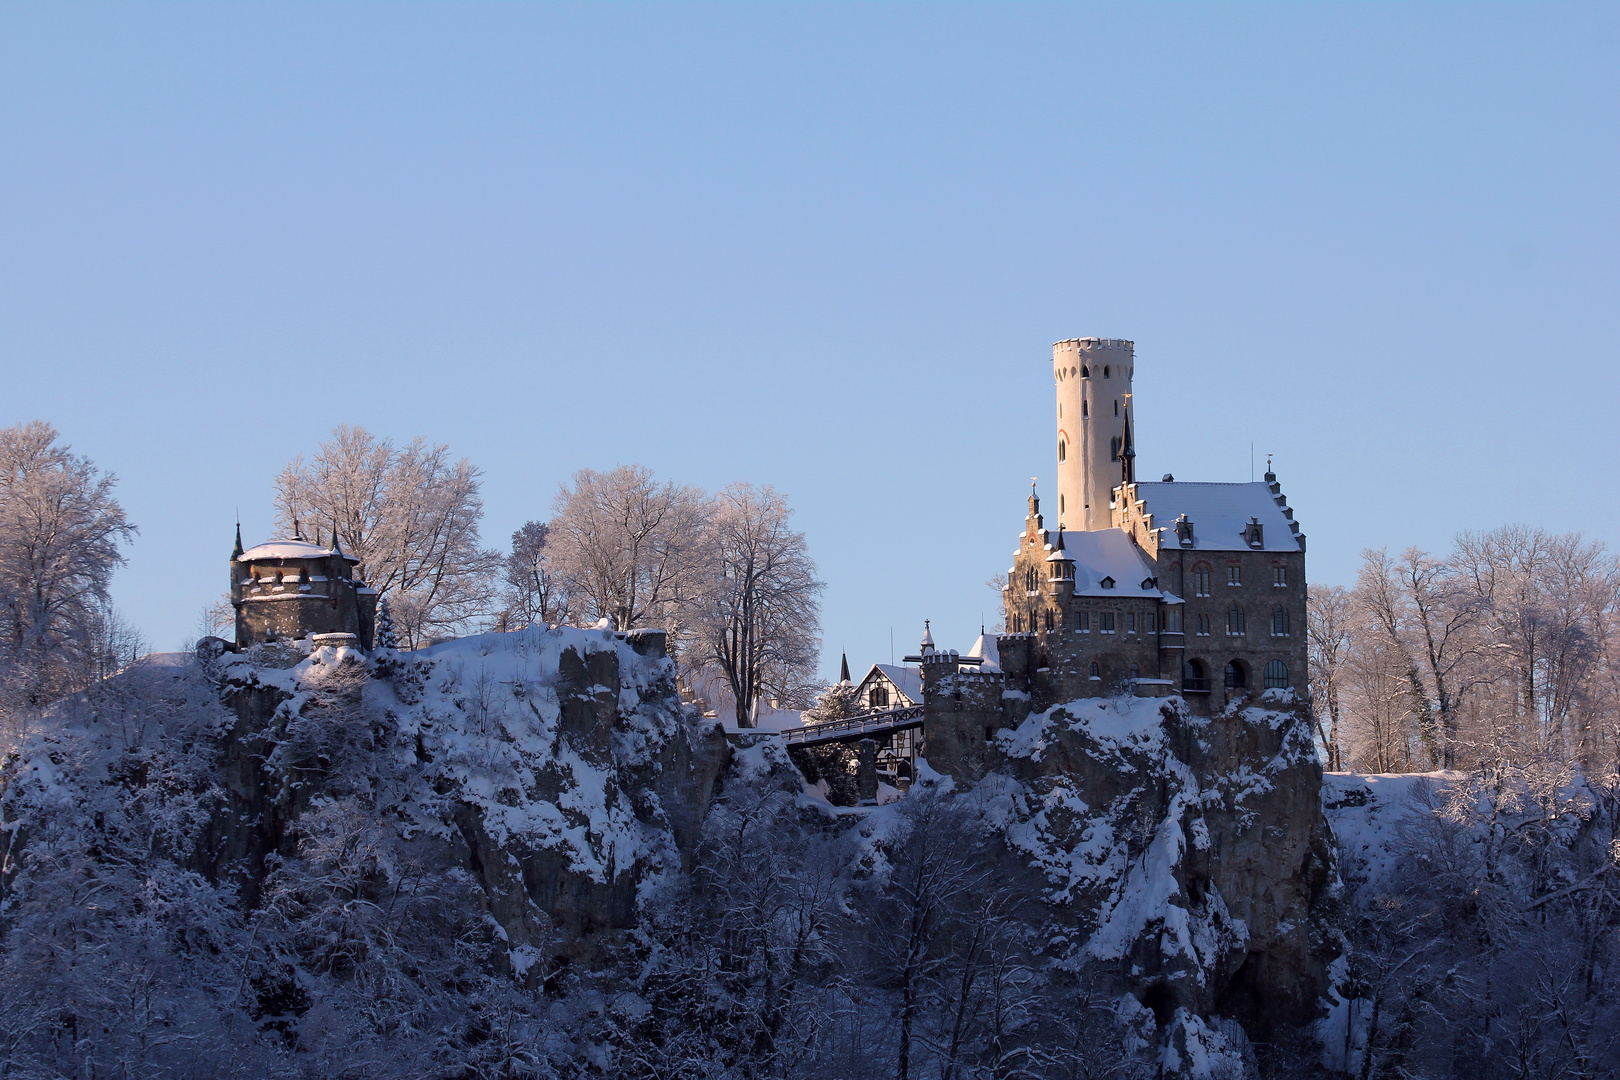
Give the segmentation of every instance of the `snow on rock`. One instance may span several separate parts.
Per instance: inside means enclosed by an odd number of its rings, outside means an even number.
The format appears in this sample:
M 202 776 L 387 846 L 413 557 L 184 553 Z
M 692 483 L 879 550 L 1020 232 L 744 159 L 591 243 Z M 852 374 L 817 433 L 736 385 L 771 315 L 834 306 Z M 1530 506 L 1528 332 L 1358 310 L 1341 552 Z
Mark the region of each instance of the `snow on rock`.
M 1069 930 L 1056 944 L 1060 963 L 1075 969 L 1107 964 L 1118 972 L 1118 988 L 1158 1013 L 1166 1075 L 1199 1076 L 1240 1051 L 1241 1031 L 1226 1034 L 1202 1018 L 1240 1018 L 1250 1031 L 1308 1023 L 1318 1015 L 1339 940 L 1311 915 L 1331 880 L 1331 850 L 1319 800 L 1321 775 L 1302 708 L 1284 694 L 1207 717 L 1196 716 L 1180 698 L 1087 699 L 1054 706 L 997 735 L 995 814 L 1007 843 L 1045 876 L 1047 902 L 1066 916 Z
M 380 749 L 408 779 L 397 808 L 403 828 L 438 838 L 481 884 L 515 969 L 532 964 L 536 949 L 577 950 L 590 931 L 633 926 L 640 887 L 646 880 L 677 871 L 696 842 L 715 778 L 728 753 L 717 723 L 703 720 L 678 701 L 671 659 L 609 629 L 535 628 L 460 638 L 411 653 L 380 650 L 366 679 L 366 657 L 346 647 L 286 645 L 218 658 L 224 694 L 241 718 L 235 734 L 250 759 L 277 762 L 277 748 L 343 670 L 361 673 L 350 704 L 355 714 L 387 734 Z M 286 829 L 312 795 L 251 767 L 238 772 L 236 812 L 246 819 L 267 805 L 286 805 Z M 249 862 L 280 842 L 237 844 L 231 855 Z

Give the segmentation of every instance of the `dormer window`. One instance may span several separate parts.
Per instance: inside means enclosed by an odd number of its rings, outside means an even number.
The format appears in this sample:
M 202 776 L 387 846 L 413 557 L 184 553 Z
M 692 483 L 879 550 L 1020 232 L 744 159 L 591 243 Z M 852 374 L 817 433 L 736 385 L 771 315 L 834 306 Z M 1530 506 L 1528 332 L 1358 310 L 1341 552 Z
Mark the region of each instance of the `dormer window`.
M 1183 514 L 1177 520 L 1175 524 L 1176 533 L 1179 544 L 1183 547 L 1192 547 L 1194 543 L 1193 523 Z
M 1156 587 L 1156 579 L 1152 577 L 1144 578 L 1140 586 L 1143 591 L 1150 591 Z
M 1264 547 L 1263 534 L 1263 527 L 1256 518 L 1252 518 L 1245 528 L 1244 535 L 1245 542 L 1252 548 L 1260 548 Z
M 1099 583 L 1100 587 L 1104 589 L 1113 589 L 1115 586 L 1115 580 L 1110 576 L 1103 578 Z

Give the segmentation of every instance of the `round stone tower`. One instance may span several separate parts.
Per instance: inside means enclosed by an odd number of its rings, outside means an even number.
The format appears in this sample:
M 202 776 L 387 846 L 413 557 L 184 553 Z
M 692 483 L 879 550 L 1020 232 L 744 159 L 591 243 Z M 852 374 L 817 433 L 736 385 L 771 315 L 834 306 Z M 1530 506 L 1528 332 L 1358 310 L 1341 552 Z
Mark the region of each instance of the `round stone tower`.
M 1134 342 L 1125 339 L 1083 338 L 1056 342 L 1052 348 L 1057 410 L 1058 522 L 1071 530 L 1097 530 L 1111 527 L 1110 500 L 1113 488 L 1134 478 L 1133 426 L 1131 384 L 1134 361 Z

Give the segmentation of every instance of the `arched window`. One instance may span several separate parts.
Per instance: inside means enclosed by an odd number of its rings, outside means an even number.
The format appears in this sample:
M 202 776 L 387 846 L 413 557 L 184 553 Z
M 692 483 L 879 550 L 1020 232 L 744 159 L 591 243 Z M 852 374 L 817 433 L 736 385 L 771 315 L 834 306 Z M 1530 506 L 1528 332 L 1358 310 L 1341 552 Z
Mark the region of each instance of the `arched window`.
M 1193 573 L 1194 577 L 1194 592 L 1196 596 L 1205 597 L 1211 595 L 1211 569 L 1206 563 L 1195 566 Z
M 1082 418 L 1088 418 L 1089 412 L 1088 404 L 1083 398 L 1082 403 Z
M 1241 661 L 1233 660 L 1226 665 L 1225 672 L 1225 687 L 1230 690 L 1242 690 L 1247 688 L 1247 670 Z
M 1049 609 L 1044 612 L 1044 618 L 1043 620 L 1045 632 L 1050 632 L 1054 629 L 1053 622 L 1053 612 Z
M 1030 592 L 1036 591 L 1039 587 L 1038 576 L 1038 572 L 1033 566 L 1026 570 L 1025 578 L 1026 590 Z
M 1196 659 L 1188 659 L 1183 666 L 1183 690 L 1194 692 L 1208 692 L 1209 688 L 1208 681 L 1203 663 Z
M 1271 632 L 1273 636 L 1283 637 L 1290 636 L 1290 622 L 1289 613 L 1286 607 L 1279 605 L 1273 608 L 1271 619 Z
M 1280 660 L 1274 659 L 1267 662 L 1263 670 L 1264 686 L 1268 689 L 1284 689 L 1289 687 L 1289 672 L 1285 663 Z
M 1088 673 L 1090 679 L 1100 679 L 1100 668 L 1098 663 L 1094 661 L 1089 664 Z
M 868 704 L 871 709 L 887 708 L 889 704 L 889 694 L 887 686 L 875 686 L 870 689 L 868 696 Z
M 1083 364 L 1080 369 L 1081 378 L 1090 378 L 1089 366 Z
M 1139 664 L 1133 663 L 1128 666 L 1128 677 L 1131 679 L 1135 679 L 1139 678 Z
M 1226 616 L 1226 631 L 1229 636 L 1241 636 L 1245 634 L 1244 614 L 1240 605 L 1234 603 L 1228 610 Z
M 1111 369 L 1109 365 L 1105 365 L 1103 372 L 1103 377 L 1106 379 L 1111 377 Z
M 1059 463 L 1066 461 L 1066 443 L 1062 438 L 1058 442 L 1058 448 L 1057 455 Z

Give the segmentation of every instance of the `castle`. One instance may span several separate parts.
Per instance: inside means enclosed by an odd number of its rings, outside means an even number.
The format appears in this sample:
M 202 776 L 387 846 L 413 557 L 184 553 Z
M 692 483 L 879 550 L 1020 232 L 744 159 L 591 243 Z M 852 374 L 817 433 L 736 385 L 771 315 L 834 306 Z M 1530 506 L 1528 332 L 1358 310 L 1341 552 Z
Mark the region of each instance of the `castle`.
M 263 642 L 299 640 L 307 636 L 341 635 L 354 638 L 364 650 L 372 647 L 378 594 L 353 572 L 360 560 L 343 552 L 334 527 L 330 544 L 326 547 L 303 537 L 295 523 L 293 538 L 272 540 L 244 551 L 239 525 L 230 562 L 230 600 L 235 613 L 235 639 L 238 650 Z
M 1135 475 L 1133 341 L 1084 337 L 1055 343 L 1052 363 L 1056 396 L 1057 528 L 1049 528 L 1033 489 L 1003 593 L 1005 633 L 980 640 L 966 656 L 938 649 L 927 633 L 914 662 L 918 686 L 899 695 L 923 706 L 921 750 L 934 768 L 949 772 L 981 763 L 997 729 L 1064 701 L 1129 692 L 1142 696 L 1182 695 L 1196 711 L 1209 712 L 1271 689 L 1307 694 L 1305 539 L 1270 467 L 1261 482 L 1139 482 Z M 880 709 L 899 688 L 894 670 L 875 666 L 858 687 L 863 706 Z M 896 761 L 896 776 L 910 774 Z

